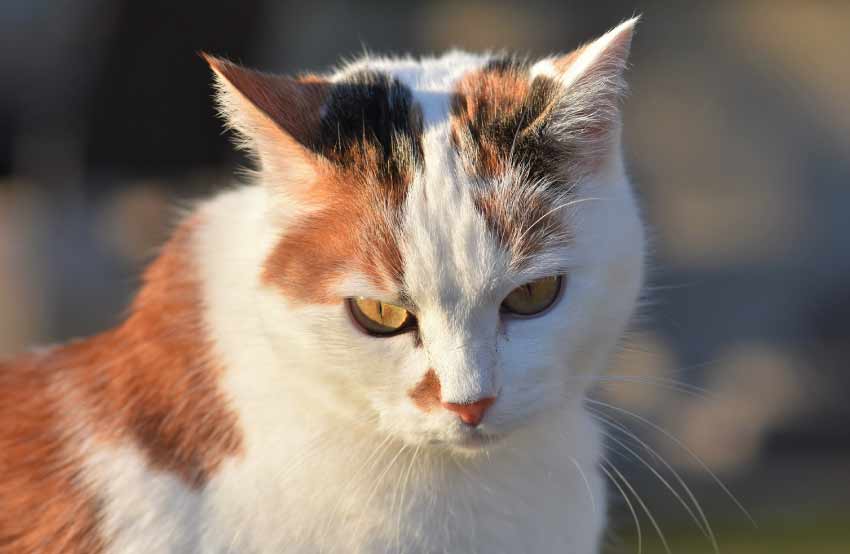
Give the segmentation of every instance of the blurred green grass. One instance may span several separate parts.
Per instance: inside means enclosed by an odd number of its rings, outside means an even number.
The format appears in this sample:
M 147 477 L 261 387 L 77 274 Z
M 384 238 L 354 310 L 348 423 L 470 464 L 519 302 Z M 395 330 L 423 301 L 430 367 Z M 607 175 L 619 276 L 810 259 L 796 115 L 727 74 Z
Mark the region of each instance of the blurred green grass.
M 847 554 L 850 550 L 850 512 L 814 515 L 810 514 L 790 515 L 772 518 L 769 522 L 759 522 L 759 528 L 748 527 L 743 524 L 736 526 L 713 526 L 718 540 L 720 554 Z M 676 529 L 664 530 L 671 554 L 715 554 L 711 544 L 698 530 Z M 624 521 L 619 536 L 612 539 L 612 545 L 606 550 L 606 554 L 634 554 L 639 552 L 637 537 Z M 667 554 L 649 522 L 642 521 L 643 541 L 642 554 Z

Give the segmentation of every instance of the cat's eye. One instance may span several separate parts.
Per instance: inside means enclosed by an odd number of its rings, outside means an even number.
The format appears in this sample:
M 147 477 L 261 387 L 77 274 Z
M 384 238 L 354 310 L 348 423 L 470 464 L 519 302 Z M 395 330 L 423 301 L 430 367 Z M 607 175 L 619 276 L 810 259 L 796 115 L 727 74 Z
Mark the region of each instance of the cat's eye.
M 502 302 L 501 311 L 520 316 L 533 316 L 541 313 L 553 305 L 558 298 L 562 285 L 562 276 L 556 276 L 539 279 L 528 283 L 513 290 Z
M 416 322 L 415 316 L 407 310 L 399 306 L 367 298 L 349 298 L 348 303 L 353 319 L 363 330 L 372 335 L 379 336 L 391 336 L 408 330 L 415 326 Z

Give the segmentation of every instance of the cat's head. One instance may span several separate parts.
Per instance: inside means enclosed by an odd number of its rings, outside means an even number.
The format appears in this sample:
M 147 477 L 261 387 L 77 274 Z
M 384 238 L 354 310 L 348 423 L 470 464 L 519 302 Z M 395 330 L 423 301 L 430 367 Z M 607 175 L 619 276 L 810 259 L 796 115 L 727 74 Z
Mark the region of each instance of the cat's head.
M 382 430 L 410 442 L 470 449 L 580 402 L 592 374 L 600 369 L 632 312 L 641 285 L 644 248 L 643 231 L 621 160 L 619 105 L 624 91 L 623 74 L 635 21 L 631 20 L 570 54 L 536 61 L 456 52 L 427 60 L 364 58 L 332 74 L 289 78 L 254 72 L 222 60 L 207 58 L 217 76 L 220 105 L 225 117 L 260 163 L 259 177 L 272 199 L 269 220 L 279 227 L 279 238 L 265 259 L 259 278 L 275 299 L 257 307 L 269 323 L 269 340 L 278 344 L 290 372 L 315 384 L 324 407 L 376 420 Z

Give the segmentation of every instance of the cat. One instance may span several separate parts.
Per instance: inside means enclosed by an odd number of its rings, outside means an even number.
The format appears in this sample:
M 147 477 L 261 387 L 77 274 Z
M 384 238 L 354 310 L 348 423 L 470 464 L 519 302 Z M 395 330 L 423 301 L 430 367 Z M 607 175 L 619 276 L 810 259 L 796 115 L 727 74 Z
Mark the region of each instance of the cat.
M 599 553 L 606 522 L 605 488 L 599 468 L 601 433 L 583 405 L 590 378 L 603 370 L 633 312 L 643 282 L 644 230 L 621 154 L 621 103 L 625 90 L 623 77 L 636 19 L 632 19 L 569 54 L 531 61 L 516 57 L 455 51 L 426 59 L 363 57 L 332 73 L 292 78 L 257 72 L 207 54 L 222 117 L 258 164 L 251 182 L 202 202 L 183 220 L 147 270 L 126 321 L 112 330 L 0 364 L 0 553 L 9 553 L 512 553 Z

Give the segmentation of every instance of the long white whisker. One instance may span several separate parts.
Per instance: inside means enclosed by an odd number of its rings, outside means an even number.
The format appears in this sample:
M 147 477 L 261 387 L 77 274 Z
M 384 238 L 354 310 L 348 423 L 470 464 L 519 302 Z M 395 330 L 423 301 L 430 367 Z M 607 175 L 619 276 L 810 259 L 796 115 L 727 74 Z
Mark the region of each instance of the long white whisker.
M 404 503 L 407 487 L 414 464 L 420 451 L 421 445 L 418 444 L 415 449 L 412 456 L 406 472 L 403 478 L 400 497 L 397 521 L 396 543 L 400 552 L 402 551 L 401 540 L 401 527 L 404 510 Z
M 702 508 L 690 489 L 676 471 L 648 445 L 633 434 L 624 429 L 619 429 L 623 432 L 627 432 L 628 436 L 637 442 L 670 470 L 678 482 L 684 489 L 701 517 L 701 522 L 689 505 L 664 477 L 633 449 L 609 432 L 604 432 L 606 437 L 622 447 L 651 471 L 674 496 L 685 509 L 701 532 L 710 540 L 715 553 L 719 554 L 719 548 L 713 531 Z M 617 425 L 605 419 L 597 419 L 602 422 L 611 425 Z
M 628 437 L 635 441 L 668 469 L 687 494 L 703 521 L 704 525 L 710 536 L 709 537 L 716 552 L 720 551 L 716 539 L 707 517 L 700 503 L 690 488 L 681 476 L 670 463 L 653 448 L 630 430 L 623 424 L 613 418 L 591 408 L 589 408 L 599 417 L 622 432 Z
M 608 469 L 605 466 L 606 461 L 604 458 L 599 465 L 600 470 L 603 471 L 618 490 L 626 503 L 634 521 L 635 525 L 638 542 L 638 554 L 642 554 L 642 542 L 643 538 L 641 525 L 635 509 L 630 499 L 623 488 Z
M 520 243 L 530 231 L 534 229 L 535 226 L 551 214 L 558 210 L 588 201 L 598 201 L 602 198 L 590 197 L 587 198 L 572 200 L 563 204 L 558 205 L 545 213 L 536 220 L 526 229 L 517 238 L 515 242 Z
M 387 435 L 373 450 L 352 474 L 351 476 L 340 489 L 340 493 L 334 506 L 329 512 L 329 516 L 326 522 L 328 526 L 332 525 L 334 520 L 334 515 L 338 514 L 341 506 L 347 495 L 351 493 L 360 476 L 370 470 L 378 459 L 390 448 L 391 444 L 392 435 Z
M 657 431 L 661 433 L 681 448 L 707 472 L 712 479 L 724 492 L 733 502 L 737 507 L 749 520 L 754 527 L 758 527 L 757 523 L 736 497 L 703 460 L 678 438 L 665 429 L 643 417 L 631 411 L 600 401 L 588 398 L 588 402 L 613 410 L 634 418 Z
M 654 377 L 626 376 L 611 375 L 599 376 L 588 375 L 586 376 L 576 376 L 569 379 L 579 381 L 585 380 L 597 383 L 631 383 L 643 385 L 652 385 L 699 398 L 706 399 L 716 398 L 716 395 L 705 389 L 686 383 L 671 379 Z
M 609 461 L 608 462 L 610 469 L 616 473 L 622 481 L 625 486 L 629 489 L 646 514 L 657 533 L 662 543 L 667 554 L 671 554 L 668 544 L 662 530 L 646 504 L 641 497 L 630 483 L 620 471 Z
M 375 480 L 371 491 L 369 495 L 363 503 L 364 508 L 364 512 L 369 509 L 369 505 L 380 487 L 383 479 L 391 469 L 400 456 L 407 450 L 408 446 L 404 443 L 396 454 L 388 463 L 384 469 Z M 358 533 L 365 518 L 361 517 L 353 533 L 356 537 Z
M 591 509 L 593 513 L 596 513 L 597 509 L 596 501 L 588 478 L 585 472 L 576 458 L 572 456 L 568 457 L 574 465 L 578 471 L 585 485 L 590 501 Z

